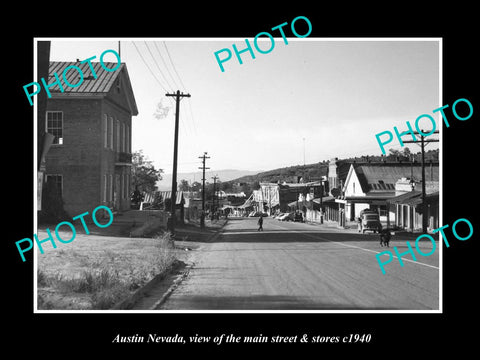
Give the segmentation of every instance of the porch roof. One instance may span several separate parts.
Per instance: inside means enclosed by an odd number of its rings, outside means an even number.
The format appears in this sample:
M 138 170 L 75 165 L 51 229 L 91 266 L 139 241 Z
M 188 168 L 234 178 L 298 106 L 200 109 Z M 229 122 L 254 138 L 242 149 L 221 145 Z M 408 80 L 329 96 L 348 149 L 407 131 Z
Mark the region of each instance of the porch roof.
M 403 204 L 421 196 L 421 191 L 414 190 L 403 194 L 399 195 L 391 199 L 389 199 L 389 202 L 393 204 Z

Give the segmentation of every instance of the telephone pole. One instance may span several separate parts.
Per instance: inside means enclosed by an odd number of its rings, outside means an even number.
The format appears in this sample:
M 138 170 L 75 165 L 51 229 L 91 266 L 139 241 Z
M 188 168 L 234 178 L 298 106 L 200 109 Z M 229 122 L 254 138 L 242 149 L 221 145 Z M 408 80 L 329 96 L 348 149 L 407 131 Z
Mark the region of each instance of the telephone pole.
M 215 216 L 216 208 L 215 204 L 216 194 L 216 180 L 218 179 L 218 175 L 216 175 L 211 178 L 214 180 L 213 188 L 212 203 L 212 221 L 214 217 Z
M 421 195 L 422 203 L 422 232 L 427 233 L 428 220 L 427 215 L 428 210 L 426 200 L 426 195 L 425 172 L 425 145 L 432 142 L 439 142 L 439 139 L 433 139 L 425 140 L 425 136 L 421 135 L 418 131 L 413 133 L 420 136 L 421 157 L 421 161 L 422 189 Z M 404 143 L 417 143 L 418 146 L 418 141 L 408 140 L 410 141 L 401 141 Z M 439 132 L 438 129 L 431 134 L 438 134 Z M 421 132 L 423 133 L 423 129 Z
M 172 235 L 176 234 L 175 233 L 176 211 L 175 213 L 176 201 L 177 179 L 177 165 L 178 143 L 179 117 L 180 105 L 179 107 L 181 98 L 186 97 L 190 97 L 190 94 L 184 94 L 177 90 L 177 92 L 173 94 L 165 94 L 166 96 L 170 96 L 175 97 L 176 104 L 175 123 L 174 151 L 173 162 L 172 184 L 171 199 L 171 217 L 170 230 Z
M 204 152 L 203 156 L 198 157 L 203 160 L 202 161 L 203 164 L 201 168 L 200 166 L 199 169 L 203 169 L 202 184 L 202 212 L 201 216 L 200 223 L 202 229 L 204 228 L 205 212 L 205 170 L 210 168 L 206 167 L 205 166 L 205 160 L 211 158 L 207 156 L 207 152 Z

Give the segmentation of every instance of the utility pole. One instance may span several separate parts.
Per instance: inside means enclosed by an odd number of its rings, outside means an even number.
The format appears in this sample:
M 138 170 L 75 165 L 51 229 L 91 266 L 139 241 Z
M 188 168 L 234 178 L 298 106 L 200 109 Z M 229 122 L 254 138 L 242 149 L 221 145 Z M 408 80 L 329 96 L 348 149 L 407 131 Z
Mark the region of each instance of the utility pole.
M 320 224 L 322 224 L 324 223 L 323 218 L 323 199 L 324 189 L 323 180 L 321 180 L 320 185 Z
M 306 182 L 305 173 L 305 164 L 306 166 L 305 161 L 305 138 L 303 138 L 303 180 L 304 184 Z
M 210 169 L 207 167 L 205 167 L 205 160 L 211 158 L 207 156 L 207 152 L 204 152 L 204 155 L 199 157 L 199 158 L 204 160 L 202 160 L 203 166 L 198 169 L 203 169 L 202 184 L 202 212 L 201 216 L 200 223 L 202 229 L 204 228 L 205 212 L 205 169 Z
M 422 202 L 422 232 L 427 234 L 427 209 L 428 211 L 426 200 L 426 195 L 425 172 L 425 145 L 432 142 L 439 142 L 439 139 L 433 139 L 425 140 L 425 136 L 417 132 L 413 133 L 420 136 L 421 158 L 421 163 L 422 169 L 421 167 L 422 183 L 422 192 L 421 196 Z M 410 140 L 408 141 L 401 141 L 404 143 L 419 143 L 416 141 Z M 438 129 L 431 134 L 438 134 L 439 132 Z M 423 133 L 423 129 L 421 132 Z
M 218 179 L 218 175 L 216 175 L 211 178 L 214 180 L 213 188 L 212 203 L 212 217 L 212 221 L 215 215 L 216 209 L 215 201 L 216 197 L 216 180 Z
M 180 106 L 180 101 L 182 97 L 190 97 L 190 94 L 184 94 L 177 90 L 177 92 L 173 94 L 165 94 L 166 96 L 170 96 L 175 97 L 176 102 L 175 125 L 174 146 L 173 167 L 172 180 L 171 203 L 171 217 L 170 230 L 172 235 L 176 234 L 175 233 L 176 211 L 175 213 L 176 201 L 177 179 L 177 165 L 178 143 L 179 117 Z

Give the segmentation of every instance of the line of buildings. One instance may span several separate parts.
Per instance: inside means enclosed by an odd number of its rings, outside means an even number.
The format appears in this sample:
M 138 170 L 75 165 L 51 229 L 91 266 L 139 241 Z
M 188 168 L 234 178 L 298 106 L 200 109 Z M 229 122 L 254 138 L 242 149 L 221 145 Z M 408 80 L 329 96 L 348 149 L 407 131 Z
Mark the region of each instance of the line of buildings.
M 339 160 L 335 158 L 330 161 L 321 180 L 313 182 L 299 183 L 260 183 L 260 189 L 254 191 L 252 195 L 243 206 L 247 212 L 251 210 L 265 212 L 270 215 L 280 212 L 290 212 L 301 211 L 306 221 L 319 222 L 327 221 L 336 222 L 340 226 L 353 225 L 363 209 L 377 210 L 384 225 L 414 231 L 422 229 L 423 216 L 427 217 L 428 231 L 439 227 L 439 161 L 426 163 L 425 178 L 427 213 L 423 214 L 421 185 L 422 179 L 422 169 L 421 163 L 400 161 L 392 162 L 383 161 L 375 162 L 367 160 L 362 161 L 350 160 Z

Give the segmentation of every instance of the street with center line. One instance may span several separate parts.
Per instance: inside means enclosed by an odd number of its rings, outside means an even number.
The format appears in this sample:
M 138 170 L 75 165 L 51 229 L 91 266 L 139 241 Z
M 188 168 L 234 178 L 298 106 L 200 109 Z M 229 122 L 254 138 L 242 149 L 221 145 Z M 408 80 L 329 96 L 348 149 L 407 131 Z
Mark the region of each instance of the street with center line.
M 266 217 L 264 221 L 263 232 L 257 230 L 257 220 L 253 218 L 231 218 L 218 235 L 210 242 L 201 243 L 190 255 L 189 261 L 192 265 L 188 275 L 158 308 L 164 310 L 307 310 L 439 310 L 439 252 L 414 262 L 409 253 L 401 258 L 405 261 L 403 268 L 398 262 L 389 264 L 389 271 L 383 276 L 374 255 L 384 250 L 379 243 L 377 234 L 358 234 L 355 230 L 293 222 L 282 222 Z M 400 235 L 393 237 L 390 246 L 397 246 L 400 252 L 406 251 L 405 238 Z M 426 253 L 430 251 L 433 243 L 426 241 L 418 245 Z

